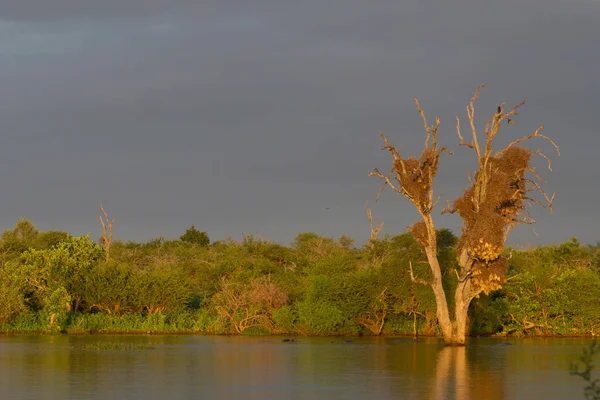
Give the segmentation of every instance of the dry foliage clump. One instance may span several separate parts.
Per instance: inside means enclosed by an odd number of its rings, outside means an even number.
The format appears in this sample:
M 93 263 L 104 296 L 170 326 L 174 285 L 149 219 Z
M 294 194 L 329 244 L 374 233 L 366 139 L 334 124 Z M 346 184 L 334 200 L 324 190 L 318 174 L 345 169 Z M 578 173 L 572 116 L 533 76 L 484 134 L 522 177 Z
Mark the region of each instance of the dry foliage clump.
M 498 257 L 493 261 L 487 262 L 474 261 L 472 268 L 472 277 L 471 281 L 474 286 L 480 289 L 487 294 L 492 291 L 500 289 L 505 282 L 506 284 L 506 279 L 509 267 L 508 260 L 504 257 Z
M 416 207 L 422 215 L 430 213 L 434 205 L 433 198 L 433 179 L 437 173 L 440 154 L 448 149 L 442 147 L 438 150 L 437 141 L 437 134 L 440 122 L 439 118 L 435 117 L 436 123 L 430 127 L 417 99 L 415 98 L 416 105 L 422 118 L 427 135 L 423 151 L 418 159 L 414 154 L 412 156 L 403 158 L 395 147 L 389 143 L 387 138 L 380 133 L 385 143 L 383 150 L 388 150 L 394 159 L 392 169 L 388 176 L 384 176 L 376 168 L 369 176 L 377 176 L 384 179 L 385 182 L 377 198 L 378 198 L 385 186 L 390 186 L 393 190 L 406 196 Z M 391 182 L 391 176 L 394 176 L 399 185 L 396 185 Z
M 408 228 L 412 235 L 423 248 L 427 247 L 429 243 L 428 235 L 427 226 L 424 221 L 419 221 L 414 224 Z
M 460 131 L 460 122 L 457 116 L 457 132 L 462 145 L 474 150 L 478 156 L 479 170 L 474 174 L 471 186 L 464 191 L 463 195 L 454 201 L 453 208 L 445 212 L 457 212 L 463 220 L 464 228 L 458 247 L 459 255 L 464 249 L 473 261 L 473 281 L 475 285 L 486 292 L 492 288 L 499 288 L 505 281 L 508 264 L 501 256 L 508 233 L 513 226 L 522 223 L 536 223 L 528 213 L 527 206 L 534 204 L 545 206 L 533 197 L 532 193 L 537 192 L 543 196 L 546 201 L 546 206 L 551 210 L 552 198 L 547 196 L 539 184 L 544 182 L 530 164 L 532 155 L 537 154 L 549 160 L 540 150 L 534 151 L 517 145 L 538 136 L 550 142 L 558 152 L 558 147 L 548 138 L 540 133 L 541 126 L 531 135 L 513 141 L 501 151 L 492 154 L 492 143 L 500 128 L 502 122 L 513 123 L 512 117 L 518 114 L 517 109 L 524 105 L 525 100 L 505 113 L 500 103 L 496 112 L 487 122 L 485 129 L 485 147 L 480 149 L 475 129 L 473 104 L 478 95 L 480 86 L 467 107 L 468 116 L 472 131 L 473 140 L 469 143 L 465 142 Z M 527 177 L 528 172 L 533 175 L 533 180 Z
M 398 181 L 409 197 L 415 201 L 421 209 L 426 209 L 429 198 L 428 194 L 432 189 L 432 182 L 437 172 L 439 156 L 431 149 L 425 149 L 418 161 L 414 155 L 409 158 L 398 158 L 394 163 L 394 171 L 396 172 Z
M 458 249 L 467 248 L 471 257 L 487 262 L 494 260 L 500 256 L 504 245 L 507 226 L 520 220 L 521 214 L 525 209 L 528 189 L 525 174 L 530 168 L 531 150 L 519 147 L 511 147 L 498 157 L 491 157 L 487 163 L 486 179 L 479 179 L 481 172 L 475 174 L 475 181 L 480 186 L 468 188 L 453 204 L 455 210 L 463 220 L 465 229 Z M 476 197 L 476 188 L 479 193 Z

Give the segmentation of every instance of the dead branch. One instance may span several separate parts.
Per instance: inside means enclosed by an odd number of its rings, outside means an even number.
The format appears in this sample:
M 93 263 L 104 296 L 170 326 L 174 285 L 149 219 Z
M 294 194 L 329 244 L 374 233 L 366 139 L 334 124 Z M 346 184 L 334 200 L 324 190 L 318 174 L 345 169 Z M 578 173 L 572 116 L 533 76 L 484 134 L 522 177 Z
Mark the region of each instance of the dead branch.
M 465 142 L 463 137 L 461 134 L 460 124 L 460 120 L 458 114 L 456 116 L 456 122 L 457 120 L 456 127 L 457 133 L 460 140 L 460 141 L 459 145 L 467 147 L 471 149 L 474 149 L 474 145 L 471 143 L 469 143 Z
M 548 164 L 548 170 L 552 172 L 551 163 L 550 159 L 539 149 L 538 148 L 535 152 L 534 150 L 534 154 L 536 154 L 540 156 L 546 160 Z
M 475 125 L 475 116 L 474 101 L 478 98 L 479 94 L 479 90 L 483 88 L 488 88 L 484 85 L 479 85 L 476 89 L 475 93 L 471 99 L 469 104 L 466 108 L 468 117 L 470 124 L 471 129 L 473 138 L 472 144 L 478 156 L 478 159 L 481 159 L 481 154 L 477 136 Z
M 529 172 L 540 182 L 545 184 L 546 182 L 547 184 L 546 180 L 542 179 L 537 172 L 535 168 L 525 168 L 524 171 Z
M 370 241 L 371 241 L 370 245 L 372 249 L 373 249 L 375 245 L 374 243 L 377 239 L 379 233 L 383 227 L 384 224 L 383 221 L 379 220 L 376 227 L 374 229 L 373 226 L 372 210 L 368 207 L 368 202 L 367 200 L 365 209 L 369 220 L 370 230 Z
M 424 280 L 419 278 L 415 278 L 412 265 L 412 261 L 409 261 L 409 264 L 411 281 L 415 283 L 421 284 L 427 286 L 431 286 L 429 285 L 431 284 Z
M 452 214 L 456 211 L 455 210 L 452 206 L 449 200 L 446 201 L 446 206 L 442 209 L 441 214 Z
M 103 231 L 103 242 L 105 250 L 106 261 L 109 261 L 110 255 L 110 249 L 113 239 L 113 224 L 117 218 L 109 219 L 109 218 L 101 202 L 100 207 L 102 212 L 105 216 L 97 216 L 102 225 Z
M 559 148 L 553 140 L 539 132 L 543 129 L 543 125 L 539 126 L 534 133 L 528 136 L 517 139 L 512 142 L 508 145 L 502 150 L 498 151 L 494 156 L 495 157 L 502 155 L 505 151 L 514 146 L 522 142 L 530 140 L 534 138 L 539 137 L 546 140 L 556 149 L 558 156 L 560 156 L 560 152 Z
M 534 181 L 535 180 L 526 179 L 525 181 L 533 186 L 537 192 L 541 194 L 545 199 L 550 213 L 554 213 L 553 212 L 552 206 L 555 195 L 555 193 L 554 193 L 549 197 L 546 193 L 541 187 L 538 182 Z M 540 203 L 536 201 L 538 200 L 532 199 L 531 198 L 528 200 L 535 200 L 537 204 L 543 207 L 545 206 Z
M 386 186 L 388 186 L 394 190 L 394 191 L 403 195 L 404 195 L 410 199 L 408 200 L 412 199 L 410 197 L 402 187 L 396 187 L 391 181 L 391 176 L 393 172 L 393 170 L 391 171 L 389 176 L 386 176 L 380 173 L 380 172 L 376 167 L 370 174 L 369 172 L 369 176 L 374 176 L 382 178 L 385 182 L 378 194 L 376 202 L 378 201 L 381 194 Z
M 424 145 L 425 150 L 430 148 L 429 143 L 430 139 L 432 139 L 431 147 L 434 148 L 437 146 L 437 133 L 440 123 L 439 117 L 435 116 L 435 124 L 431 126 L 428 125 L 427 119 L 425 114 L 420 105 L 418 98 L 414 96 L 414 100 L 417 106 L 417 110 L 421 116 L 427 136 Z
M 463 283 L 464 282 L 473 275 L 471 271 L 467 272 L 462 278 L 460 277 L 457 269 L 454 269 L 454 271 L 456 275 L 457 279 L 459 283 Z
M 388 150 L 391 154 L 395 161 L 396 160 L 401 158 L 401 157 L 399 153 L 395 147 L 389 144 L 387 137 L 381 132 L 379 132 L 379 134 L 382 138 L 384 140 L 385 146 L 381 149 L 384 150 Z

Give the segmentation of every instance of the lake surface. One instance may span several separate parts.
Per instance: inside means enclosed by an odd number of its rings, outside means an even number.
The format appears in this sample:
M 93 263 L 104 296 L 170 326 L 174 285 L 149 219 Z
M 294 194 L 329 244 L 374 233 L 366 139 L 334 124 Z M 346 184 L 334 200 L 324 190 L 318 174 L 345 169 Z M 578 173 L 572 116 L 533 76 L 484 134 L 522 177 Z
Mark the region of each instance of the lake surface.
M 368 399 L 373 400 L 396 399 L 583 399 L 583 380 L 568 374 L 569 361 L 576 360 L 583 347 L 590 343 L 590 339 L 472 339 L 466 348 L 445 348 L 440 340 L 428 337 L 417 343 L 401 338 L 297 338 L 297 343 L 283 342 L 282 337 L 129 336 L 0 336 L 0 400 L 87 399 L 129 399 L 133 400 L 168 399 L 311 399 Z

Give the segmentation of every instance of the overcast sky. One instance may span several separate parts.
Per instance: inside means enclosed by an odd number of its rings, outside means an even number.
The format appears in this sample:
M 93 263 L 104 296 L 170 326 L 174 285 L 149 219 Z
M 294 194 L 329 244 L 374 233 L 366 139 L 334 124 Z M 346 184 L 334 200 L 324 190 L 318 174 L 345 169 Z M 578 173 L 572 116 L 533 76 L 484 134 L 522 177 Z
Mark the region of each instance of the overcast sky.
M 115 238 L 126 240 L 145 240 L 156 237 L 177 238 L 192 224 L 215 240 L 252 234 L 287 244 L 300 232 L 311 231 L 336 238 L 345 233 L 361 244 L 369 237 L 369 226 L 363 207 L 368 199 L 375 218 L 385 220 L 384 233 L 399 234 L 418 217 L 409 201 L 390 191 L 374 204 L 381 182 L 367 174 L 376 167 L 386 172 L 391 165 L 377 132 L 383 131 L 405 156 L 421 150 L 424 132 L 412 99 L 416 95 L 430 118 L 441 116 L 440 142 L 454 150 L 453 156 L 443 156 L 436 185 L 442 201 L 455 199 L 468 183 L 467 170 L 477 165 L 473 153 L 457 146 L 454 115 L 458 112 L 466 123 L 464 108 L 477 85 L 488 84 L 476 106 L 480 129 L 501 100 L 513 104 L 530 97 L 515 126 L 504 130 L 498 144 L 532 133 L 538 125 L 561 146 L 561 158 L 543 141 L 529 143 L 535 148 L 541 147 L 552 159 L 554 172 L 547 172 L 543 158 L 536 160 L 549 192 L 556 192 L 554 214 L 536 210 L 537 226 L 515 229 L 509 242 L 520 245 L 560 243 L 575 235 L 586 244 L 600 240 L 598 151 L 600 144 L 597 119 L 600 108 L 600 0 L 505 0 L 501 1 L 393 0 L 2 0 L 0 7 L 0 228 L 11 228 L 20 217 L 29 217 L 41 230 L 56 229 L 99 237 L 102 230 L 97 218 L 100 201 L 115 221 Z M 460 221 L 454 217 L 438 215 L 438 226 L 456 229 Z

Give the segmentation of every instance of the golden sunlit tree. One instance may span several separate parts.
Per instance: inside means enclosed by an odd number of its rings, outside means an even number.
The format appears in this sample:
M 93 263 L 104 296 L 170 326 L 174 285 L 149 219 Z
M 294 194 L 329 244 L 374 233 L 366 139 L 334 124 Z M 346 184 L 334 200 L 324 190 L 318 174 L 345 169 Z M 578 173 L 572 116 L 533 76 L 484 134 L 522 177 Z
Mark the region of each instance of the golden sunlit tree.
M 441 213 L 457 213 L 463 220 L 462 234 L 457 246 L 458 268 L 456 272 L 457 285 L 454 295 L 454 309 L 451 313 L 442 281 L 442 275 L 438 255 L 435 226 L 432 212 L 439 199 L 434 196 L 433 180 L 437 173 L 440 154 L 449 150 L 438 147 L 437 138 L 440 121 L 437 116 L 433 125 L 428 124 L 425 114 L 416 98 L 417 109 L 423 120 L 426 136 L 423 150 L 420 156 L 402 157 L 397 149 L 381 134 L 385 144 L 383 150 L 387 150 L 392 157 L 392 168 L 387 176 L 376 169 L 369 174 L 385 180 L 378 197 L 386 186 L 412 201 L 422 219 L 408 228 L 425 252 L 431 271 L 431 280 L 416 279 L 411 268 L 411 280 L 431 286 L 436 300 L 438 322 L 447 345 L 464 345 L 467 333 L 467 313 L 471 301 L 483 292 L 487 293 L 500 288 L 505 283 L 508 270 L 508 260 L 502 255 L 508 234 L 515 225 L 536 223 L 527 210 L 530 206 L 537 205 L 552 209 L 553 195 L 548 197 L 541 186 L 542 180 L 531 163 L 532 155 L 539 155 L 547 161 L 551 171 L 550 160 L 539 150 L 531 150 L 522 146 L 523 142 L 536 138 L 547 140 L 559 152 L 558 148 L 552 140 L 541 134 L 542 125 L 532 134 L 513 141 L 501 150 L 493 152 L 492 145 L 503 123 L 512 124 L 518 110 L 525 104 L 526 100 L 505 111 L 502 102 L 485 126 L 483 138 L 476 131 L 474 102 L 483 86 L 479 86 L 466 108 L 472 137 L 469 142 L 463 139 L 458 114 L 456 127 L 460 144 L 474 151 L 478 162 L 478 168 L 473 175 L 469 175 L 470 187 Z

